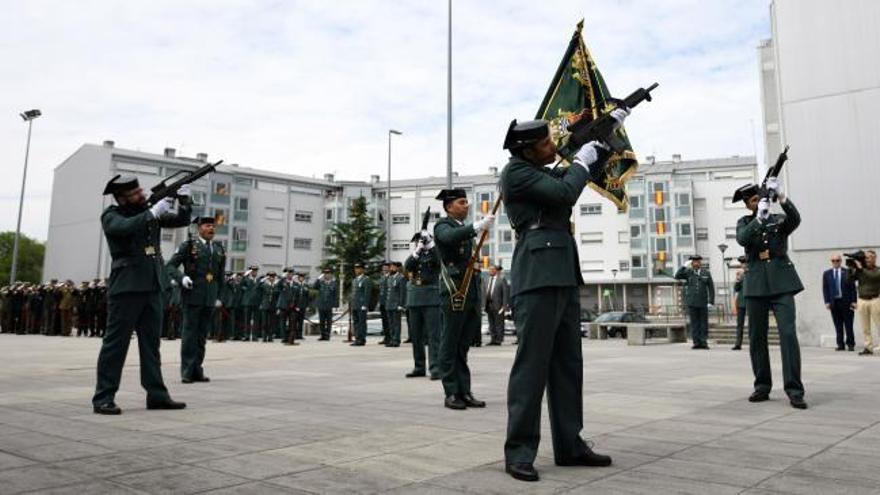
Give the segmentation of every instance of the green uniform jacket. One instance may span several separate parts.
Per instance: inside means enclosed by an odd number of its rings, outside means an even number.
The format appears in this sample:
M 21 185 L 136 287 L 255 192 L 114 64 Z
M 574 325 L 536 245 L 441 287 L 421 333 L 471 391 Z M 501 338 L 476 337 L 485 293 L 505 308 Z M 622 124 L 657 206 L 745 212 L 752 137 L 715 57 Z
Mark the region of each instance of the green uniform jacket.
M 280 282 L 280 291 L 278 296 L 276 305 L 277 309 L 283 310 L 287 310 L 291 304 L 293 287 L 292 287 L 294 282 L 290 282 L 283 278 Z
M 380 279 L 378 284 L 379 286 L 379 306 L 384 307 L 387 296 L 388 276 L 384 275 L 380 275 Z
M 334 278 L 327 282 L 322 277 L 315 281 L 313 288 L 318 291 L 316 302 L 317 309 L 325 310 L 339 307 L 338 306 L 338 297 L 339 299 L 337 282 Z
M 441 297 L 448 303 L 450 297 L 461 284 L 474 248 L 476 235 L 472 223 L 464 224 L 448 216 L 438 220 L 434 226 L 435 248 L 439 256 L 441 265 L 441 278 L 440 289 Z M 472 279 L 467 298 L 468 301 L 479 301 L 479 278 L 475 272 Z
M 101 217 L 102 225 L 112 259 L 108 295 L 112 296 L 125 293 L 165 291 L 169 284 L 160 249 L 160 228 L 170 228 L 185 227 L 190 223 L 191 207 L 187 205 L 178 205 L 178 214 L 157 220 L 147 208 L 138 211 L 113 205 L 104 210 Z
M 439 281 L 440 263 L 435 246 L 425 253 L 421 253 L 418 258 L 411 256 L 406 259 L 405 268 L 411 275 L 407 299 L 407 307 L 440 306 Z
M 744 297 L 766 297 L 784 294 L 796 294 L 804 289 L 793 264 L 788 256 L 788 237 L 800 224 L 800 214 L 790 200 L 781 203 L 785 215 L 773 215 L 765 222 L 760 222 L 755 215 L 744 216 L 737 223 L 737 242 L 744 247 L 749 269 L 745 272 L 743 288 Z M 761 260 L 761 252 L 769 254 L 769 258 Z
M 282 285 L 281 281 L 276 279 L 274 284 L 269 282 L 268 279 L 264 279 L 259 285 L 260 304 L 259 309 L 264 311 L 271 310 L 273 311 L 277 309 L 278 298 L 282 290 Z
M 304 311 L 309 306 L 310 300 L 310 291 L 308 286 L 305 282 L 301 283 L 297 281 L 293 285 L 291 300 L 292 300 L 291 305 Z
M 575 287 L 583 284 L 577 246 L 571 233 L 570 220 L 572 211 L 589 179 L 589 173 L 585 168 L 575 165 L 554 170 L 544 167 L 538 167 L 517 157 L 512 157 L 502 172 L 500 183 L 507 214 L 518 238 L 515 248 L 511 268 L 511 296 L 544 287 Z
M 223 288 L 221 301 L 226 309 L 233 309 L 237 308 L 240 301 L 240 294 L 238 285 L 234 280 L 230 279 L 224 282 L 224 288 Z
M 242 278 L 239 289 L 241 292 L 241 306 L 244 307 L 253 308 L 258 307 L 260 303 L 259 281 L 247 276 Z
M 215 241 L 211 241 L 210 251 L 207 243 L 198 238 L 193 238 L 182 243 L 166 265 L 170 276 L 176 280 L 183 288 L 182 277 L 179 267 L 183 266 L 183 274 L 191 278 L 193 284 L 191 289 L 182 288 L 182 298 L 184 304 L 194 306 L 214 306 L 216 301 L 222 299 L 225 286 L 225 269 L 226 259 L 225 252 L 221 244 Z
M 395 310 L 399 307 L 405 307 L 407 298 L 406 278 L 399 272 L 388 277 L 388 285 L 386 301 L 386 308 L 390 311 Z
M 705 307 L 709 304 L 714 304 L 715 296 L 714 284 L 709 270 L 702 268 L 699 271 L 699 275 L 695 270 L 682 266 L 675 275 L 675 279 L 685 281 L 683 301 L 685 305 L 692 307 Z
M 364 275 L 359 277 L 354 278 L 352 282 L 352 286 L 350 306 L 353 309 L 359 310 L 363 307 L 370 307 L 373 287 L 373 283 L 368 276 Z

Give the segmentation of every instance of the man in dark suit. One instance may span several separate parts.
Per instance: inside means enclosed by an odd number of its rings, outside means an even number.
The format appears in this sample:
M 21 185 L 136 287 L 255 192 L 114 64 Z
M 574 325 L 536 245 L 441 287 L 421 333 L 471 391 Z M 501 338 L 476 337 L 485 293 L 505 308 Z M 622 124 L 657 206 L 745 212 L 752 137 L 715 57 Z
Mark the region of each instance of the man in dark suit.
M 104 195 L 113 194 L 116 203 L 105 210 L 101 217 L 102 227 L 112 259 L 108 293 L 107 327 L 98 359 L 96 391 L 92 400 L 94 412 L 98 414 L 119 415 L 122 411 L 113 401 L 118 390 L 124 363 L 131 340 L 132 331 L 137 331 L 142 385 L 147 390 L 146 409 L 183 409 L 187 404 L 172 400 L 162 378 L 159 349 L 163 312 L 163 293 L 169 285 L 160 250 L 160 233 L 162 228 L 174 228 L 187 226 L 191 215 L 189 186 L 182 186 L 177 194 L 181 199 L 177 212 L 172 212 L 174 198 L 165 198 L 150 207 L 136 177 L 117 175 L 106 184 Z
M 504 338 L 504 317 L 509 305 L 509 293 L 507 285 L 502 273 L 503 268 L 499 265 L 489 266 L 489 277 L 484 284 L 483 292 L 485 300 L 483 306 L 487 314 L 491 339 L 488 345 L 501 345 Z
M 850 351 L 854 351 L 855 342 L 853 329 L 854 311 L 857 301 L 855 284 L 849 277 L 846 269 L 841 267 L 841 254 L 834 254 L 831 258 L 832 267 L 823 273 L 823 295 L 826 308 L 830 311 L 836 332 L 837 351 L 842 351 L 846 348 Z

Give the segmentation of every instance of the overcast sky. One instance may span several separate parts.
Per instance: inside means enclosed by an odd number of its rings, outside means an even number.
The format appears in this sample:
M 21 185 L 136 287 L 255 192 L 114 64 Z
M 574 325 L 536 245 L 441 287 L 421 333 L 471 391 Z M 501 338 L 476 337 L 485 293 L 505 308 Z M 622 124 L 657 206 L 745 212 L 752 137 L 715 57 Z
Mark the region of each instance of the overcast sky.
M 403 131 L 393 145 L 394 178 L 446 175 L 446 91 L 447 3 L 441 0 L 167 1 L 30 0 L 4 3 L 0 47 L 0 156 L 3 180 L 0 184 L 0 230 L 14 230 L 27 130 L 17 113 L 37 107 L 45 114 L 34 123 L 22 232 L 45 240 L 54 167 L 83 144 L 112 139 L 119 147 L 159 153 L 168 146 L 189 157 L 201 152 L 230 163 L 316 177 L 332 171 L 340 179 L 367 180 L 372 173 L 386 177 L 388 128 Z M 655 101 L 639 107 L 626 123 L 637 156 L 682 154 L 684 159 L 754 154 L 763 161 L 757 44 L 770 35 L 768 0 L 455 0 L 453 16 L 454 169 L 462 174 L 481 173 L 506 161 L 500 143 L 511 118 L 532 119 L 579 19 L 585 18 L 584 37 L 611 90 L 619 96 L 656 81 Z

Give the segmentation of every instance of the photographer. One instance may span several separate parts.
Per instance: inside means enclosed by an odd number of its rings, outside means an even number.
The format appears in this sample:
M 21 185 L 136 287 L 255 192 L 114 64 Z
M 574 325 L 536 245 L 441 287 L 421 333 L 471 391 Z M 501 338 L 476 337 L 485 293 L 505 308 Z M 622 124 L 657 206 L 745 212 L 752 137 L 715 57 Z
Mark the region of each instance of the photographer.
M 880 325 L 880 275 L 880 271 L 876 264 L 876 252 L 872 250 L 866 250 L 863 257 L 849 255 L 847 264 L 849 268 L 848 273 L 850 279 L 856 281 L 858 285 L 858 300 L 856 310 L 862 325 L 864 340 L 864 348 L 858 355 L 873 355 L 872 325 Z

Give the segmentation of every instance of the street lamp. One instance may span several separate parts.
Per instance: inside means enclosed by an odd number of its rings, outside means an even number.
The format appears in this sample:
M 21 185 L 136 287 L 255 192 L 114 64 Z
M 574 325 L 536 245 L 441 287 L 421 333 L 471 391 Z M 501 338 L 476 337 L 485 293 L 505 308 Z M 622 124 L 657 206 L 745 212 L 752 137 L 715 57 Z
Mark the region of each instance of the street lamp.
M 28 123 L 28 129 L 26 149 L 22 182 L 18 214 L 16 230 L 14 238 L 13 253 L 10 274 L 10 286 L 15 282 L 17 274 L 17 266 L 19 246 L 20 230 L 20 226 L 21 222 L 26 180 L 32 125 L 33 120 L 41 116 L 41 111 L 37 109 L 33 109 L 20 113 L 21 118 Z
M 392 129 L 388 129 L 388 172 L 386 198 L 387 203 L 386 214 L 386 261 L 390 261 L 391 257 L 391 178 L 391 135 L 402 135 L 402 132 Z
M 717 246 L 721 253 L 722 257 L 722 270 L 724 289 L 724 293 L 723 306 L 725 313 L 725 318 L 728 313 L 729 309 L 728 304 L 728 292 L 727 275 L 727 271 L 724 266 L 724 254 L 728 247 L 728 244 L 722 243 Z
M 612 269 L 613 281 L 613 290 L 612 307 L 612 311 L 616 310 L 617 295 L 616 290 L 616 276 L 618 272 L 618 269 Z

